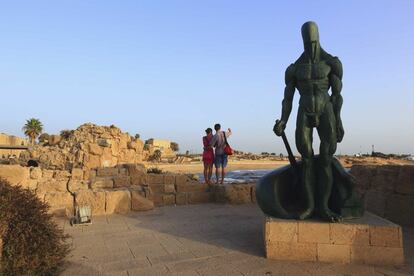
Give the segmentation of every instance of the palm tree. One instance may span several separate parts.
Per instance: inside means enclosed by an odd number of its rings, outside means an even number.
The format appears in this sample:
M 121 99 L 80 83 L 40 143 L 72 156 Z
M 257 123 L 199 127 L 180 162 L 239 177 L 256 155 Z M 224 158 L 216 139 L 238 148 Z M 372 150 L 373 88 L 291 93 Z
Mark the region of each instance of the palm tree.
M 22 129 L 23 130 L 25 135 L 29 137 L 29 140 L 31 144 L 34 144 L 35 143 L 35 139 L 42 133 L 43 127 L 43 126 L 39 119 L 32 118 L 28 120 L 26 120 L 26 123 Z

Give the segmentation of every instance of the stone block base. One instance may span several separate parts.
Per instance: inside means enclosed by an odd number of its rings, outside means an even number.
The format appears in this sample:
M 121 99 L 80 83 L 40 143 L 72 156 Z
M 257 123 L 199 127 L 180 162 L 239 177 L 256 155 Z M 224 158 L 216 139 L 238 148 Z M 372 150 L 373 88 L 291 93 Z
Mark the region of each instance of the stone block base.
M 354 263 L 378 265 L 402 265 L 404 261 L 402 232 L 401 227 L 387 220 L 372 214 L 366 213 L 363 218 L 346 221 L 342 223 L 332 223 L 316 221 L 307 221 L 287 220 L 274 218 L 267 216 L 264 223 L 264 240 L 266 257 L 270 259 L 282 260 L 305 261 L 313 261 L 343 263 Z

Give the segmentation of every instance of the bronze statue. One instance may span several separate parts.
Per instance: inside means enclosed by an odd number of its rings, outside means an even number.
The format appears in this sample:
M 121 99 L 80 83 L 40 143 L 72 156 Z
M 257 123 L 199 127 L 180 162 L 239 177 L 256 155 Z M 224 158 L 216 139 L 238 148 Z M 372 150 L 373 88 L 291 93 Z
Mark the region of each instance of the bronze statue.
M 343 100 L 341 95 L 342 85 L 342 65 L 339 58 L 330 55 L 320 46 L 318 28 L 315 22 L 306 22 L 301 28 L 304 47 L 304 52 L 296 61 L 287 68 L 285 75 L 285 87 L 281 119 L 277 120 L 273 130 L 276 135 L 283 137 L 286 145 L 287 141 L 283 133 L 291 112 L 295 88 L 299 91 L 300 96 L 295 135 L 296 145 L 302 157 L 301 162 L 297 163 L 290 151 L 290 160 L 291 164 L 288 168 L 276 170 L 263 178 L 257 185 L 257 199 L 264 212 L 278 217 L 304 219 L 316 215 L 323 219 L 334 222 L 341 221 L 343 217 L 360 217 L 364 211 L 354 192 L 354 180 L 333 156 L 336 150 L 337 143 L 341 142 L 344 136 L 344 131 L 340 114 Z M 314 156 L 312 145 L 314 128 L 316 128 L 321 141 L 320 145 L 319 156 Z M 331 88 L 331 94 L 327 93 Z

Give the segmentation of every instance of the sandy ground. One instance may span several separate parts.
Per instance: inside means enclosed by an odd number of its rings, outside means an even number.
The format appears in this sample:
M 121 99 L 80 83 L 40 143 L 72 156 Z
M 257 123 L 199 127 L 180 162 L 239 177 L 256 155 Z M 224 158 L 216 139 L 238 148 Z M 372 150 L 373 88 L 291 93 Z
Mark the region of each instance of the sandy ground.
M 242 170 L 248 170 L 271 169 L 275 169 L 281 166 L 288 164 L 288 161 L 279 161 L 257 160 L 229 160 L 227 171 Z M 202 162 L 196 162 L 189 164 L 173 164 L 151 163 L 147 163 L 144 165 L 148 168 L 156 167 L 166 172 L 181 173 L 203 173 L 203 166 Z
M 229 160 L 227 171 L 242 170 L 276 169 L 277 168 L 289 164 L 287 160 L 283 161 L 261 160 Z M 399 159 L 387 159 L 375 157 L 365 157 L 361 158 L 351 157 L 344 157 L 339 159 L 344 167 L 350 168 L 353 165 L 414 165 L 414 161 L 403 160 Z M 158 163 L 146 162 L 145 165 L 148 168 L 152 168 L 156 167 L 166 172 L 179 173 L 203 173 L 203 166 L 202 162 L 192 161 L 194 162 L 183 164 L 174 164 Z

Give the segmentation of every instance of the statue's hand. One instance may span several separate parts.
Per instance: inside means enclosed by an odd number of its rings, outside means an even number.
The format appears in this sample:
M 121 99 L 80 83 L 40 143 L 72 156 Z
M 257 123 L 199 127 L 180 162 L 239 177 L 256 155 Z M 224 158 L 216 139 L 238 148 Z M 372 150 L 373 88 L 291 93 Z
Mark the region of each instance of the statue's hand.
M 344 129 L 342 123 L 342 121 L 340 120 L 338 121 L 337 122 L 337 131 L 336 129 L 337 135 L 337 142 L 339 143 L 343 140 L 344 134 Z
M 278 136 L 281 136 L 283 132 L 284 131 L 286 126 L 286 122 L 281 120 L 276 120 L 276 122 L 273 129 L 274 133 Z

